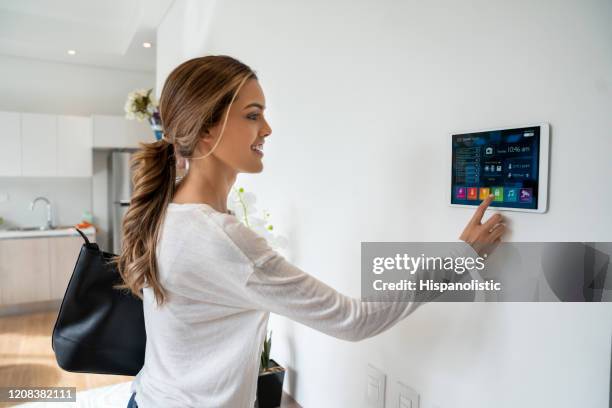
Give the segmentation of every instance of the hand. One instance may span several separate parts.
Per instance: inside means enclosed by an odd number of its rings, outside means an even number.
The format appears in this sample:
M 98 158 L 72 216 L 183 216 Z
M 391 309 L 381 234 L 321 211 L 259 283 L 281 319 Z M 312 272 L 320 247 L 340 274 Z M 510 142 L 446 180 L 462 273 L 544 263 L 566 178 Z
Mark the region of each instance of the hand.
M 506 226 L 503 222 L 503 216 L 499 213 L 493 214 L 483 225 L 481 222 L 485 212 L 492 201 L 494 196 L 491 194 L 484 200 L 481 203 L 475 211 L 471 219 L 463 231 L 459 238 L 472 246 L 477 253 L 481 256 L 485 254 L 490 254 L 501 241 L 501 238 L 506 231 Z

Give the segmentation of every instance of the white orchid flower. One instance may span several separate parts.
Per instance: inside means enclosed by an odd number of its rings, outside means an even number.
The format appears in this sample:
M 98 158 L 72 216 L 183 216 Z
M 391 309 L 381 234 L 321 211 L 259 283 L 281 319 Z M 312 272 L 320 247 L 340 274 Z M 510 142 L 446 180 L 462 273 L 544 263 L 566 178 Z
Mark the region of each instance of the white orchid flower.
M 228 199 L 228 207 L 241 222 L 261 236 L 266 239 L 269 245 L 273 247 L 285 248 L 288 242 L 286 238 L 276 235 L 272 232 L 275 227 L 269 222 L 270 214 L 267 210 L 263 210 L 263 218 L 256 216 L 257 210 L 254 204 L 257 200 L 255 194 L 251 192 L 246 192 L 243 187 L 232 189 Z

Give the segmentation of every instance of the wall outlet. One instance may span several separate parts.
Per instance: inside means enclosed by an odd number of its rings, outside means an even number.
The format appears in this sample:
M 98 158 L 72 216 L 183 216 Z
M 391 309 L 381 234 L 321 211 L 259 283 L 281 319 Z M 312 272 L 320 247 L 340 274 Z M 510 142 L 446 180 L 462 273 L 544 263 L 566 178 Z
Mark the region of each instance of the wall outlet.
M 419 408 L 420 403 L 420 399 L 419 395 L 415 390 L 399 381 L 398 380 L 397 385 L 398 390 L 396 403 L 398 404 L 393 408 Z
M 368 363 L 367 370 L 366 399 L 368 407 L 375 408 L 385 408 L 385 396 L 386 374 L 372 365 Z

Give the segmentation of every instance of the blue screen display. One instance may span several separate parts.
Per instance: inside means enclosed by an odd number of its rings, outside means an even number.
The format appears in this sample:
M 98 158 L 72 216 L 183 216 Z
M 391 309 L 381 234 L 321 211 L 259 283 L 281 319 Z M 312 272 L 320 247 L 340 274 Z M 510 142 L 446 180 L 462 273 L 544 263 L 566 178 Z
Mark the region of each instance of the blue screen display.
M 490 194 L 495 194 L 491 206 L 530 209 L 537 209 L 540 135 L 540 126 L 499 130 L 452 135 L 452 167 L 451 204 L 477 205 Z

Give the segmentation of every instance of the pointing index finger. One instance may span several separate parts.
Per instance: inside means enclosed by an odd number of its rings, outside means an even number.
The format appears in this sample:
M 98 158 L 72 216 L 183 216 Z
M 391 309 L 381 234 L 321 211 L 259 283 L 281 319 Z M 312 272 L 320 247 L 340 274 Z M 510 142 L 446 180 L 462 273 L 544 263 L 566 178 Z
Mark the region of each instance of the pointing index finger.
M 473 224 L 480 224 L 486 210 L 492 201 L 494 197 L 491 193 L 487 198 L 482 201 L 474 213 L 474 214 L 471 221 Z

